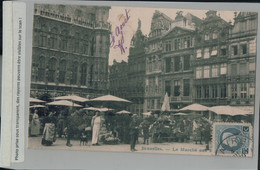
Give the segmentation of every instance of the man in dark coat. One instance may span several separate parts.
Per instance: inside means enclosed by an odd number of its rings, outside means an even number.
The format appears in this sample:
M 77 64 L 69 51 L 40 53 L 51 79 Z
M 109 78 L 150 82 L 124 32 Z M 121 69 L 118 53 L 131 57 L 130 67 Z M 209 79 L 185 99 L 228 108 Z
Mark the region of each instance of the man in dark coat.
M 130 150 L 133 151 L 138 151 L 135 148 L 136 142 L 138 138 L 139 128 L 138 122 L 137 119 L 137 115 L 134 114 L 131 122 L 129 127 L 130 131 L 129 133 L 130 135 Z

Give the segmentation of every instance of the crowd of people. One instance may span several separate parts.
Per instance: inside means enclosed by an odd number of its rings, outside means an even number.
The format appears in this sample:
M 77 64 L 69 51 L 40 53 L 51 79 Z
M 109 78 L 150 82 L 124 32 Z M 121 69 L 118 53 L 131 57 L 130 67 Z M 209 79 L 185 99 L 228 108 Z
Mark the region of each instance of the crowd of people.
M 197 144 L 202 144 L 202 142 L 208 146 L 208 145 L 211 140 L 212 122 L 210 121 L 202 115 L 188 116 L 183 116 L 167 113 L 153 114 L 149 116 L 145 116 L 134 114 L 123 114 L 119 115 L 112 112 L 88 111 L 82 109 L 73 111 L 68 109 L 63 109 L 58 112 L 52 111 L 47 115 L 39 117 L 37 109 L 34 109 L 30 115 L 30 129 L 29 133 L 31 137 L 42 135 L 42 145 L 50 146 L 56 141 L 57 137 L 66 139 L 66 145 L 70 147 L 72 146 L 70 140 L 75 139 L 80 140 L 80 146 L 82 142 L 86 144 L 90 143 L 94 146 L 102 144 L 130 144 L 130 151 L 136 151 L 135 147 L 136 143 L 142 143 L 147 145 L 151 143 L 176 142 L 193 142 Z

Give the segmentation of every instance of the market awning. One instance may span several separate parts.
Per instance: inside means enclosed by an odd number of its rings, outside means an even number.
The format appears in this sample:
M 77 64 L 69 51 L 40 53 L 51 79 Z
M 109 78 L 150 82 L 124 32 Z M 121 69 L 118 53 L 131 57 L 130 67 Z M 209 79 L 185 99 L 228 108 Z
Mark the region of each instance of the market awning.
M 249 110 L 244 110 L 239 108 L 235 106 L 213 106 L 215 107 L 211 107 L 207 110 L 217 113 L 215 114 L 224 115 L 231 115 L 229 116 L 244 115 L 253 114 L 253 112 Z
M 82 106 L 72 102 L 65 100 L 58 100 L 60 101 L 56 101 L 45 104 L 47 105 L 62 106 L 78 107 L 82 107 Z
M 207 111 L 208 109 L 209 108 L 205 106 L 200 104 L 195 103 L 190 105 L 189 105 L 179 110 L 182 111 Z

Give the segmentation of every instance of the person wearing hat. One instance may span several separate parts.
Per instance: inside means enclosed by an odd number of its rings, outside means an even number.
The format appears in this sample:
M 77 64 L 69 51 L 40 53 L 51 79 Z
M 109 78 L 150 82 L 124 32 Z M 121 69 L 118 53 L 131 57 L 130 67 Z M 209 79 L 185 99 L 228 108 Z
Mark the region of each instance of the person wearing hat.
M 138 122 L 137 120 L 137 116 L 138 115 L 134 114 L 132 120 L 130 124 L 130 133 L 129 131 L 130 137 L 130 150 L 133 151 L 137 151 L 135 148 L 136 142 L 138 138 L 139 128 Z
M 96 113 L 95 117 L 94 115 L 91 122 L 92 130 L 92 145 L 99 145 L 98 142 L 99 135 L 101 124 L 101 122 L 100 111 L 98 111 L 94 112 Z

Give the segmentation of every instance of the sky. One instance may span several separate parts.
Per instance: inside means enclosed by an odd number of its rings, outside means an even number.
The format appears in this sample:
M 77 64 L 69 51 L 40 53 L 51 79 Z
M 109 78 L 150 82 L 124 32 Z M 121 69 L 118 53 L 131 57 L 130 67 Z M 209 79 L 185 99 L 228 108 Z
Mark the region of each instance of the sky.
M 177 11 L 183 11 L 183 15 L 186 15 L 188 12 L 202 19 L 206 17 L 205 12 L 206 14 L 207 10 L 191 10 L 183 9 L 155 8 L 150 8 L 128 7 L 118 7 L 112 6 L 109 13 L 109 17 L 108 21 L 112 26 L 111 30 L 112 32 L 110 38 L 110 42 L 109 65 L 113 65 L 113 59 L 120 63 L 122 60 L 127 61 L 127 57 L 129 53 L 130 42 L 137 29 L 138 23 L 138 19 L 142 20 L 141 21 L 141 29 L 144 35 L 148 35 L 150 31 L 151 22 L 153 14 L 154 14 L 155 10 L 159 10 L 161 12 L 165 14 L 174 20 Z M 234 15 L 234 11 L 218 11 L 217 15 L 220 15 L 224 20 L 233 22 Z M 120 47 L 118 47 L 118 41 L 122 42 L 122 34 L 124 41 Z

